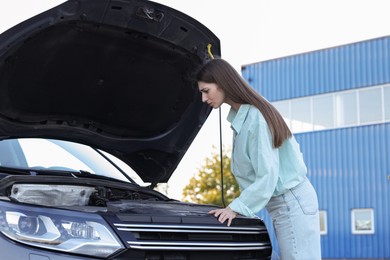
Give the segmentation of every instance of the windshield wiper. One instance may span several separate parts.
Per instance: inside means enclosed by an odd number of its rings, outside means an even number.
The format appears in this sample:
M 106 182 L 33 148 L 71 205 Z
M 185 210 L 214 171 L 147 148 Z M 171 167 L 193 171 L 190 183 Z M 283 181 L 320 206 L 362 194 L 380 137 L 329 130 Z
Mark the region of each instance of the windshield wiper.
M 0 166 L 0 173 L 3 172 L 7 174 L 18 174 L 35 176 L 38 175 L 52 175 L 67 176 L 71 176 L 73 172 L 74 173 L 77 173 L 77 171 L 71 170 L 50 169 L 49 169 L 42 167 L 18 167 Z
M 84 178 L 101 179 L 124 183 L 128 184 L 130 183 L 136 185 L 135 183 L 127 182 L 110 177 L 94 174 L 84 170 L 62 169 L 50 169 L 42 167 L 20 168 L 8 167 L 4 166 L 0 166 L 0 175 L 2 171 L 6 174 L 31 175 L 29 176 L 46 175 L 52 175 L 68 177 L 80 178 Z
M 84 170 L 81 170 L 77 171 L 71 172 L 74 177 L 79 178 L 79 177 L 86 178 L 93 178 L 109 180 L 123 183 L 130 184 L 128 183 L 135 184 L 131 182 L 128 182 L 114 178 L 102 175 L 98 175 Z
M 120 172 L 127 178 L 125 179 L 127 179 L 132 183 L 138 185 L 125 171 L 115 163 L 108 157 L 102 152 L 99 150 L 95 148 L 93 148 L 94 150 L 104 158 Z
M 28 169 L 20 168 L 16 168 L 4 166 L 0 166 L 0 173 L 5 172 L 3 173 L 18 174 L 27 175 L 31 175 L 32 170 Z

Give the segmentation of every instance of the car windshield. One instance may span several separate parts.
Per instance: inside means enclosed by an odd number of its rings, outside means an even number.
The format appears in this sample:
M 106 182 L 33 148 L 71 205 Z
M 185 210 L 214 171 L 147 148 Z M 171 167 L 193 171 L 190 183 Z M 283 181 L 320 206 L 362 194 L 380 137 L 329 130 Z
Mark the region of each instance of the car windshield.
M 127 165 L 119 159 L 112 155 L 103 151 L 94 149 L 86 145 L 65 141 L 49 139 L 29 138 L 21 139 L 9 139 L 0 141 L 0 167 L 4 167 L 22 169 L 41 170 L 56 171 L 73 172 L 90 173 L 91 177 L 97 175 L 116 179 L 121 181 L 134 182 L 143 186 L 148 185 L 142 182 L 141 178 Z

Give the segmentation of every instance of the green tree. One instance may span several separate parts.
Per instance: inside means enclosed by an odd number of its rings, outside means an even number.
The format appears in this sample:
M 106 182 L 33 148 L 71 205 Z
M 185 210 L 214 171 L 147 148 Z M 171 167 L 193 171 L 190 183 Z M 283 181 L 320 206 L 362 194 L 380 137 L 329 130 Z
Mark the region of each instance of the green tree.
M 223 206 L 221 188 L 221 174 L 220 153 L 213 151 L 210 157 L 205 158 L 204 164 L 198 169 L 198 173 L 190 179 L 189 183 L 184 188 L 182 193 L 184 201 L 205 204 L 211 204 Z M 239 187 L 230 169 L 231 164 L 231 160 L 228 154 L 230 155 L 230 151 L 223 149 L 223 178 L 224 198 L 226 206 L 235 198 L 239 195 Z

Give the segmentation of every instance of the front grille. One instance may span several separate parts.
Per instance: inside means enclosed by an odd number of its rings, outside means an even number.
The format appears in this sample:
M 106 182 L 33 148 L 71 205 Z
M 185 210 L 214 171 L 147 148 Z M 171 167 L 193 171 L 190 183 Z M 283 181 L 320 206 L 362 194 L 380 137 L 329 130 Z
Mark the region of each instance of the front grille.
M 207 251 L 232 251 L 259 250 L 270 249 L 271 246 L 266 228 L 264 226 L 256 227 L 234 227 L 205 225 L 201 226 L 189 225 L 173 225 L 169 224 L 165 225 L 153 224 L 128 224 L 116 223 L 114 225 L 119 232 L 131 232 L 133 239 L 126 241 L 129 247 L 134 249 L 149 250 L 154 250 Z

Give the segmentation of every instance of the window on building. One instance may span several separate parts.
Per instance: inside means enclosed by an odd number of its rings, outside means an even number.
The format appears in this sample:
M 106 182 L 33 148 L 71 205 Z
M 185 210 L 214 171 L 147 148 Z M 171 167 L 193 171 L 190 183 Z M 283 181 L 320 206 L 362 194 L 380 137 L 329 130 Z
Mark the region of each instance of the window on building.
M 322 235 L 326 235 L 327 233 L 327 212 L 323 210 L 321 210 L 319 211 L 320 223 L 320 234 Z
M 279 112 L 285 120 L 286 124 L 290 126 L 291 124 L 291 120 L 289 102 L 282 101 L 280 102 L 274 102 L 273 105 Z
M 313 122 L 314 130 L 322 130 L 335 127 L 334 126 L 334 114 L 333 95 L 320 95 L 322 96 L 313 97 Z
M 366 208 L 362 209 L 352 209 L 351 215 L 352 223 L 352 234 L 374 234 L 375 230 L 374 221 L 374 210 L 370 208 Z
M 337 113 L 336 114 L 336 125 L 340 127 L 351 126 L 356 125 L 358 122 L 357 117 L 358 119 L 357 112 L 357 95 L 355 91 L 353 92 L 339 93 L 335 95 L 336 109 Z
M 293 133 L 331 129 L 339 127 L 347 127 L 386 122 L 390 122 L 390 84 L 379 86 L 373 86 L 328 94 L 324 94 L 313 96 L 274 102 L 272 103 L 282 115 L 288 125 Z
M 291 127 L 293 132 L 301 132 L 312 131 L 313 129 L 312 121 L 311 116 L 311 100 L 306 98 L 301 98 L 303 99 L 298 99 L 292 100 L 291 105 Z
M 372 123 L 380 122 L 382 119 L 382 106 L 381 89 L 379 88 L 373 88 L 375 89 L 371 89 L 361 90 L 359 93 L 359 104 L 360 122 L 361 124 Z
M 389 85 L 385 87 L 384 88 L 384 99 L 383 97 L 384 103 L 384 107 L 385 119 L 386 121 L 390 121 L 390 87 Z

